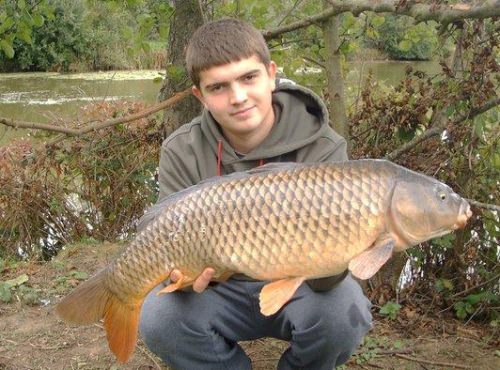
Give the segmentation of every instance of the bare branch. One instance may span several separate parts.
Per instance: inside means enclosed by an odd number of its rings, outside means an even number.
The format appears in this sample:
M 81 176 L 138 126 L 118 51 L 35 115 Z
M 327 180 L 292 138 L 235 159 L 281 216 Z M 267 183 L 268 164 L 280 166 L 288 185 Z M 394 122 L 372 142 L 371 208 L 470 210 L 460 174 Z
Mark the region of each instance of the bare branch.
M 417 23 L 432 20 L 445 24 L 451 23 L 458 20 L 469 18 L 490 18 L 500 16 L 500 0 L 491 0 L 481 5 L 472 7 L 467 4 L 439 5 L 433 4 L 429 5 L 412 2 L 404 7 L 398 7 L 400 0 L 382 0 L 378 1 L 364 0 L 352 0 L 348 1 L 336 0 L 329 0 L 332 6 L 328 9 L 322 12 L 287 25 L 270 30 L 263 30 L 262 33 L 266 40 L 276 38 L 282 34 L 304 28 L 316 23 L 322 22 L 331 17 L 346 12 L 350 12 L 356 16 L 365 11 L 371 11 L 377 13 L 391 13 L 410 16 L 414 18 Z
M 468 202 L 473 205 L 477 207 L 486 209 L 498 212 L 500 212 L 500 206 L 493 204 L 489 204 L 476 201 L 471 199 L 467 199 Z
M 392 160 L 407 152 L 422 142 L 436 136 L 441 135 L 446 128 L 449 121 L 440 113 L 435 124 L 420 135 L 385 156 L 385 159 Z M 491 100 L 479 107 L 472 108 L 467 114 L 458 116 L 450 123 L 453 125 L 457 125 L 465 120 L 470 119 L 495 107 L 500 105 L 500 97 Z
M 170 98 L 151 107 L 134 114 L 104 121 L 87 126 L 80 129 L 75 129 L 71 128 L 54 126 L 54 125 L 31 122 L 19 121 L 0 117 L 0 123 L 10 127 L 43 130 L 62 133 L 71 136 L 80 136 L 89 132 L 120 124 L 129 122 L 146 117 L 161 110 L 174 106 L 190 94 L 191 90 L 190 88 L 176 94 Z
M 402 354 L 395 354 L 395 356 L 408 360 L 426 364 L 434 365 L 449 368 L 468 369 L 472 369 L 470 366 L 453 363 L 426 360 L 409 356 Z

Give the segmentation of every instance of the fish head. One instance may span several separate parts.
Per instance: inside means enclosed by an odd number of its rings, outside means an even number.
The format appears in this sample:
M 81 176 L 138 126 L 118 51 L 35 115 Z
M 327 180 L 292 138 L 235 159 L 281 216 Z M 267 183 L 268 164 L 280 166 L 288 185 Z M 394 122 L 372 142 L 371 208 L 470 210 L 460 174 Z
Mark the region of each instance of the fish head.
M 472 214 L 470 207 L 467 201 L 456 193 L 447 185 L 433 178 L 415 173 L 406 173 L 410 176 L 403 176 L 396 183 L 391 201 L 390 217 L 396 233 L 405 242 L 397 249 L 404 249 L 413 245 L 447 234 L 452 231 L 464 227 Z

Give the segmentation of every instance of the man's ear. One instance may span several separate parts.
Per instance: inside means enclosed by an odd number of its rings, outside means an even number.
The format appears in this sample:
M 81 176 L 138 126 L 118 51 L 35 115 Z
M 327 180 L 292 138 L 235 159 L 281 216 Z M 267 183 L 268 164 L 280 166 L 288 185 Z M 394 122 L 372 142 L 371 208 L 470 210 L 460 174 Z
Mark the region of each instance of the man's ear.
M 203 104 L 205 108 L 207 107 L 205 103 L 205 100 L 201 91 L 197 86 L 193 85 L 192 88 L 192 92 L 195 97 Z
M 277 67 L 276 63 L 274 61 L 270 61 L 268 68 L 267 66 L 267 71 L 270 78 L 271 83 L 271 87 L 272 91 L 274 91 L 276 87 L 276 83 L 275 78 L 276 80 Z

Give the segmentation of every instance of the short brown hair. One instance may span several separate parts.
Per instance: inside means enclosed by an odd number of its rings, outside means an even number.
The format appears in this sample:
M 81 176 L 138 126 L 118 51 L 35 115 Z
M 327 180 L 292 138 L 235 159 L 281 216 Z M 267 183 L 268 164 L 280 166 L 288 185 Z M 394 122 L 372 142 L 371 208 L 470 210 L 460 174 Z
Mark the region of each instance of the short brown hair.
M 186 55 L 186 63 L 188 72 L 195 86 L 200 87 L 200 72 L 208 69 L 212 67 L 221 65 L 236 61 L 256 55 L 267 68 L 270 62 L 270 53 L 266 43 L 262 35 L 258 30 L 248 23 L 238 19 L 228 18 L 210 22 L 205 24 L 196 30 L 188 44 Z

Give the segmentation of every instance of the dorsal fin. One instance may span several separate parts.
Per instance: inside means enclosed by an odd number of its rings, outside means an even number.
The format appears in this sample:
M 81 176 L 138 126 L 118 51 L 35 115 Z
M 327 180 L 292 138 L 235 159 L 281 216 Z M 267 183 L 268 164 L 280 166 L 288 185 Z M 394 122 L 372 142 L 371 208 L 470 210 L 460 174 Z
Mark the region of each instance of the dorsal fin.
M 256 167 L 244 172 L 250 175 L 254 175 L 258 174 L 269 173 L 279 171 L 284 171 L 294 169 L 298 167 L 306 166 L 302 163 L 288 162 L 271 162 L 258 167 Z

